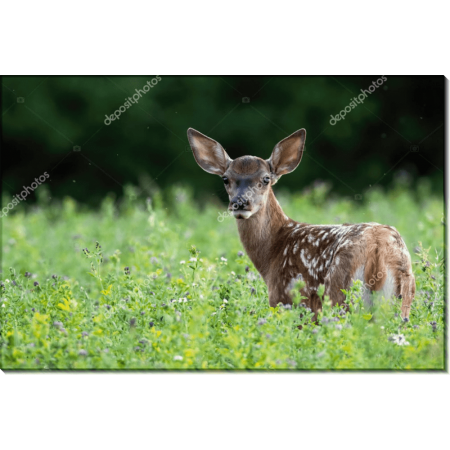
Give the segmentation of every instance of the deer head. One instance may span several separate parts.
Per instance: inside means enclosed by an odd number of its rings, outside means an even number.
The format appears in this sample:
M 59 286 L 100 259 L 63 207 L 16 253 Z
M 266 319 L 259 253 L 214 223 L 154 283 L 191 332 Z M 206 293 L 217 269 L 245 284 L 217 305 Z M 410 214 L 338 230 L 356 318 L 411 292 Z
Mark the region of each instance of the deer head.
M 230 201 L 228 209 L 232 211 L 235 219 L 247 219 L 258 212 L 267 201 L 271 188 L 282 175 L 292 172 L 300 163 L 303 153 L 307 131 L 301 129 L 279 142 L 275 147 L 270 158 L 266 160 L 252 156 L 243 156 L 232 160 L 220 144 L 214 140 L 189 127 L 188 137 L 195 159 L 201 168 L 210 173 L 220 176 L 223 180 Z

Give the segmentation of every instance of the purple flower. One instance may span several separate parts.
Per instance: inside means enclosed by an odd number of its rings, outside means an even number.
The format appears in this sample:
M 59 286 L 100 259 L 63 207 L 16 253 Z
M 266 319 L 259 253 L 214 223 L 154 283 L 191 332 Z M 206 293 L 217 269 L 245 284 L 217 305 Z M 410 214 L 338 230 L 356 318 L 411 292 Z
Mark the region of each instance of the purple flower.
M 241 257 L 244 256 L 244 252 L 240 251 L 239 250 L 237 254 L 239 256 L 237 257 Z
M 79 349 L 78 355 L 81 356 L 87 356 L 88 354 L 88 352 L 86 350 L 82 349 L 80 351 Z
M 35 286 L 39 286 L 39 284 L 36 280 L 33 284 Z
M 82 335 L 84 337 L 86 337 L 90 334 L 88 332 L 84 331 L 83 330 Z

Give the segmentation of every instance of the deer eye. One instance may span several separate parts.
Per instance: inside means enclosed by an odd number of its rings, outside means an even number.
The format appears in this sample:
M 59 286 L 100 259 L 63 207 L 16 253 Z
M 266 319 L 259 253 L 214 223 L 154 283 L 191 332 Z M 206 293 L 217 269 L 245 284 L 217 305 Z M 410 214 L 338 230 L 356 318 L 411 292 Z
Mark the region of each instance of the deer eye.
M 229 184 L 229 179 L 226 177 L 221 178 L 223 179 L 224 184 L 227 184 L 225 185 Z
M 270 177 L 269 176 L 265 176 L 263 179 L 263 181 L 266 185 L 269 184 L 270 180 Z

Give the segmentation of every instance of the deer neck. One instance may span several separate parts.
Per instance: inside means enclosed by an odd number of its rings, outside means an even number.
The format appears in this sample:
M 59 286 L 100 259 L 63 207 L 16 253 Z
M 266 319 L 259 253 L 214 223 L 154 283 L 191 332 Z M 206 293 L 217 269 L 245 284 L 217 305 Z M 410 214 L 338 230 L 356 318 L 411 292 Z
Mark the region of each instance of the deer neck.
M 248 255 L 258 271 L 265 280 L 270 268 L 270 253 L 277 235 L 280 230 L 290 219 L 285 215 L 272 190 L 270 190 L 266 201 L 259 211 L 247 219 L 236 220 L 241 241 Z

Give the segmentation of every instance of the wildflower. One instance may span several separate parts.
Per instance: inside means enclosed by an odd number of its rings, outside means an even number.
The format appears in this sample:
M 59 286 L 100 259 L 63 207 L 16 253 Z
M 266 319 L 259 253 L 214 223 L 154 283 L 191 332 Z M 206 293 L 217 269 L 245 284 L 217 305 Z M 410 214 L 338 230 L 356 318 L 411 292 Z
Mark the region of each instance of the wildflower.
M 251 295 L 255 294 L 256 292 L 256 291 L 252 286 L 251 291 Z
M 86 337 L 90 334 L 88 332 L 84 331 L 81 333 L 83 337 Z
M 420 327 L 417 325 L 413 325 L 414 330 L 415 329 L 418 329 Z
M 130 269 L 128 266 L 124 268 L 124 271 L 125 275 L 130 275 Z
M 228 301 L 225 297 L 223 300 L 223 303 L 228 303 Z
M 141 310 L 140 315 L 144 315 L 145 314 L 143 310 L 142 312 Z
M 231 273 L 234 277 L 236 275 L 234 271 L 231 271 Z
M 265 324 L 266 322 L 267 324 L 267 320 L 263 318 L 262 318 L 257 322 L 258 323 L 256 324 L 260 326 Z
M 337 330 L 342 330 L 342 325 L 338 324 L 336 324 L 335 327 Z
M 314 334 L 317 334 L 318 332 L 319 331 L 315 328 L 311 331 L 313 335 Z
M 136 319 L 135 318 L 131 318 L 129 324 L 130 322 L 130 327 L 135 327 L 136 321 Z
M 35 287 L 38 286 L 39 286 L 39 284 L 36 280 L 33 284 Z
M 179 262 L 181 263 L 179 264 L 185 264 L 185 261 L 183 260 Z
M 150 323 L 149 321 L 149 326 L 151 329 L 154 325 L 154 322 L 152 321 Z
M 220 258 L 222 262 L 223 261 L 226 262 L 228 260 L 226 258 L 222 257 Z
M 111 308 L 111 306 L 109 305 L 105 305 L 105 308 L 108 310 L 112 309 Z
M 249 272 L 250 268 L 249 270 L 249 266 L 246 266 L 245 269 L 246 272 Z
M 384 326 L 380 326 L 380 329 L 385 329 L 385 327 Z
M 53 279 L 57 279 L 59 277 L 55 274 L 53 274 L 52 277 Z
M 79 349 L 78 355 L 83 356 L 87 356 L 88 354 L 88 352 L 86 350 L 82 349 L 80 351 Z
M 53 326 L 57 328 L 59 328 L 63 327 L 63 323 L 59 321 L 55 321 L 54 323 L 53 321 Z
M 282 306 L 285 308 L 283 309 L 290 310 L 292 309 L 292 305 L 288 304 L 286 304 Z
M 179 361 L 183 360 L 183 357 L 179 355 L 175 355 L 173 359 L 177 361 Z
M 389 336 L 388 340 L 397 344 L 398 345 L 402 346 L 405 345 L 410 345 L 409 342 L 407 342 L 403 334 L 394 335 L 396 334 Z
M 403 322 L 407 323 L 408 321 L 409 323 L 409 318 L 405 317 L 404 319 L 403 317 Z
M 188 260 L 191 262 L 197 262 L 197 258 L 193 257 L 192 257 Z
M 155 257 L 151 257 L 150 260 L 151 264 L 156 264 L 158 263 L 158 259 Z
M 240 251 L 239 250 L 237 254 L 239 256 L 237 257 L 241 257 L 244 256 L 244 252 Z
M 29 272 L 25 272 L 24 276 L 28 278 L 30 278 L 32 274 Z

